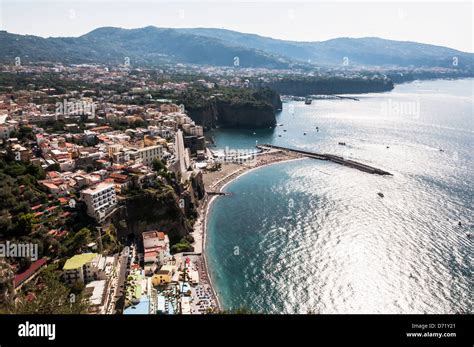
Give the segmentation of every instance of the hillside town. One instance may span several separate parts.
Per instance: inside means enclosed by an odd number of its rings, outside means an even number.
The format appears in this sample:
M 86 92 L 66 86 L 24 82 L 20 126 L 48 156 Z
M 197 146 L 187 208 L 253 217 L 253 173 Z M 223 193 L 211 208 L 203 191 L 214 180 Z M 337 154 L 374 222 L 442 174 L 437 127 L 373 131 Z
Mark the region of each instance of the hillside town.
M 338 80 L 325 80 L 324 72 L 315 71 L 312 80 L 298 78 L 303 71 L 293 70 L 241 69 L 237 67 L 213 67 L 176 64 L 165 70 L 131 68 L 128 64 L 112 66 L 83 64 L 75 65 L 52 63 L 24 65 L 17 63 L 0 66 L 0 248 L 3 255 L 0 259 L 0 311 L 17 313 L 168 314 L 202 314 L 220 312 L 221 308 L 209 274 L 204 250 L 207 208 L 214 196 L 226 194 L 220 191 L 224 185 L 247 170 L 276 162 L 301 158 L 302 154 L 269 147 L 246 151 L 236 149 L 216 150 L 213 137 L 206 132 L 221 125 L 251 128 L 273 128 L 276 124 L 275 113 L 282 108 L 281 96 L 266 84 L 296 92 L 289 99 L 308 102 L 310 97 L 297 97 L 299 88 L 338 88 Z M 370 78 L 376 89 L 386 84 L 387 77 L 355 71 L 342 71 L 340 77 L 365 85 Z
M 156 84 L 132 76 L 129 71 L 110 71 L 106 68 L 79 66 L 69 68 L 32 66 L 15 72 L 27 75 L 33 71 L 43 74 L 52 70 L 60 74 L 59 81 L 80 81 L 94 85 L 96 89 L 53 87 L 43 80 L 43 85 L 8 86 L 4 84 L 0 99 L 0 134 L 2 177 L 9 177 L 3 183 L 2 196 L 5 200 L 1 209 L 2 239 L 20 243 L 28 238 L 33 246 L 36 239 L 42 239 L 38 259 L 1 261 L 1 297 L 15 306 L 34 301 L 40 295 L 44 280 L 41 276 L 45 268 L 52 267 L 59 282 L 71 291 L 67 300 L 87 300 L 86 312 L 101 314 L 201 314 L 217 311 L 218 302 L 212 290 L 202 254 L 202 236 L 194 240 L 192 224 L 205 193 L 201 172 L 218 170 L 218 160 L 207 146 L 203 127 L 196 124 L 188 115 L 184 107 L 168 99 L 154 99 L 145 92 L 150 89 L 166 90 L 176 95 L 187 88 L 187 83 L 167 82 Z M 126 220 L 117 221 L 116 216 L 127 212 L 127 200 L 144 193 L 165 194 L 173 200 L 187 230 L 178 239 L 164 222 L 156 229 L 151 222 L 137 229 L 118 225 Z M 119 83 L 125 79 L 131 84 L 130 91 L 120 93 L 101 87 Z M 138 94 L 148 100 L 142 105 L 130 103 Z M 199 85 L 212 88 L 212 83 L 199 79 Z M 20 223 L 28 224 L 28 236 L 18 230 L 25 227 Z

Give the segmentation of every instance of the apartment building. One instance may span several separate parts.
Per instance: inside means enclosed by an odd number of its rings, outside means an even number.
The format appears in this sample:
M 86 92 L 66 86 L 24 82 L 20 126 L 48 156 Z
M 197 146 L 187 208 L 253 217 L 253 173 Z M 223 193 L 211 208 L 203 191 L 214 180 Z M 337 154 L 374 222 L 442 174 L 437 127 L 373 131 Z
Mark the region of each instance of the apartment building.
M 100 221 L 116 206 L 117 202 L 115 187 L 114 183 L 102 182 L 95 186 L 86 189 L 81 191 L 81 196 L 82 200 L 86 203 L 87 207 L 87 211 L 88 215 Z
M 142 232 L 144 251 L 145 274 L 151 274 L 156 270 L 158 266 L 165 264 L 166 257 L 169 252 L 169 240 L 167 236 L 163 232 L 153 231 L 148 232 Z
M 113 256 L 106 257 L 96 253 L 82 253 L 74 256 L 67 260 L 63 267 L 63 274 L 66 283 L 70 284 L 79 283 L 85 284 L 92 281 L 105 280 L 110 277 L 117 263 L 117 258 Z
M 142 164 L 149 165 L 153 164 L 151 163 L 156 159 L 160 159 L 160 161 L 163 157 L 163 146 L 159 145 L 155 145 L 157 146 L 153 146 L 145 147 L 137 149 L 133 149 L 129 151 L 131 157 L 135 159 L 136 160 L 140 160 Z

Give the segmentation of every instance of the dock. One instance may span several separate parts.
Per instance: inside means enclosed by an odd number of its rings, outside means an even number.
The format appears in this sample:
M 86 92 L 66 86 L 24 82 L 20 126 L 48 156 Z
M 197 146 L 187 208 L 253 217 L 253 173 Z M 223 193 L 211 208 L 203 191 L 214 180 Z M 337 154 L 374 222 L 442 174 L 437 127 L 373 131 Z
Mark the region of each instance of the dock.
M 227 192 L 210 191 L 205 192 L 209 195 L 222 196 L 228 196 L 232 194 Z
M 338 164 L 356 169 L 365 172 L 372 174 L 383 175 L 387 175 L 394 176 L 390 172 L 361 163 L 353 160 L 348 159 L 344 159 L 343 157 L 330 154 L 324 154 L 313 152 L 294 149 L 268 144 L 256 145 L 256 147 L 264 151 L 274 149 L 283 151 L 290 152 L 314 159 L 330 161 Z

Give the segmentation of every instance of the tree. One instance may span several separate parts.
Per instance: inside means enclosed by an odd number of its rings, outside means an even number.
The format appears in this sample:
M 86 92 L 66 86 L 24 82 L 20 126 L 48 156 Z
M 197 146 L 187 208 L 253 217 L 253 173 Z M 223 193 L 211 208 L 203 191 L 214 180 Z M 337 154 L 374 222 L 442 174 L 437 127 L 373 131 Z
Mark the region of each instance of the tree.
M 18 218 L 15 228 L 17 232 L 18 235 L 28 235 L 32 232 L 36 222 L 35 219 L 34 215 L 31 213 L 21 213 Z
M 142 119 L 136 119 L 133 123 L 133 127 L 136 128 L 142 127 L 146 126 L 146 122 Z
M 166 171 L 166 166 L 164 162 L 162 160 L 158 159 L 154 159 L 152 163 L 153 170 L 157 172 L 162 171 Z
M 31 302 L 24 297 L 21 297 L 17 305 L 10 308 L 10 313 L 19 314 L 81 314 L 86 313 L 89 305 L 87 300 L 82 293 L 77 294 L 71 293 L 70 289 L 61 282 L 55 266 L 51 265 L 46 268 L 40 275 L 39 282 L 43 289 L 35 293 L 35 297 Z
M 74 253 L 80 249 L 85 245 L 90 242 L 91 238 L 91 232 L 88 228 L 84 227 L 77 232 L 69 239 L 65 242 L 68 252 L 66 252 L 70 254 Z
M 55 163 L 53 164 L 49 166 L 48 166 L 46 170 L 49 171 L 60 171 L 60 167 L 59 163 Z
M 41 166 L 32 164 L 29 164 L 26 169 L 26 173 L 31 175 L 36 178 L 34 179 L 40 180 L 44 179 L 46 176 L 44 171 Z

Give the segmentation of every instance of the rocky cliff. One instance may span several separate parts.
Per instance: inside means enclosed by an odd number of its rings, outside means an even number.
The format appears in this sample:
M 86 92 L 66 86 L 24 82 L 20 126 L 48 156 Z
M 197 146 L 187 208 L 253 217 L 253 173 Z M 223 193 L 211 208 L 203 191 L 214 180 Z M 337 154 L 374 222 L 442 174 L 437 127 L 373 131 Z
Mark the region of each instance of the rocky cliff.
M 254 90 L 251 94 L 251 99 L 247 98 L 241 98 L 238 96 L 231 97 L 225 96 L 216 96 L 198 104 L 188 103 L 184 102 L 186 109 L 193 120 L 198 124 L 203 126 L 207 129 L 218 126 L 225 127 L 236 127 L 249 128 L 274 126 L 276 123 L 275 113 L 282 108 L 281 98 L 279 94 L 269 89 Z
M 268 86 L 281 94 L 298 96 L 317 95 L 346 94 L 354 94 L 378 92 L 390 91 L 394 88 L 393 81 L 387 78 L 376 78 L 372 79 L 366 78 L 359 78 L 330 77 L 326 78 L 286 78 L 269 83 Z
M 137 194 L 127 196 L 122 202 L 123 208 L 119 209 L 112 217 L 112 222 L 116 226 L 118 237 L 123 240 L 131 234 L 134 234 L 136 238 L 140 239 L 142 231 L 155 230 L 160 230 L 167 233 L 172 244 L 177 242 L 183 237 L 189 234 L 191 227 L 187 221 L 185 214 L 178 205 L 178 196 L 170 189 L 159 192 L 147 189 Z

